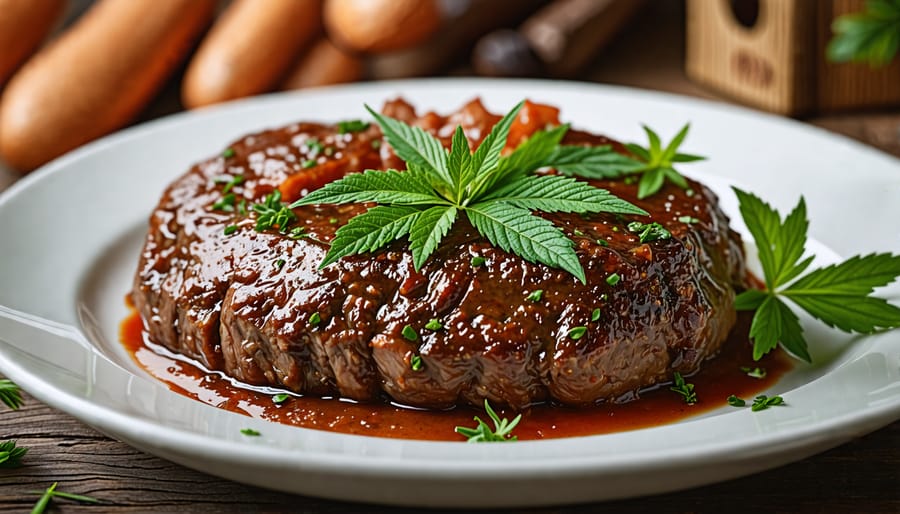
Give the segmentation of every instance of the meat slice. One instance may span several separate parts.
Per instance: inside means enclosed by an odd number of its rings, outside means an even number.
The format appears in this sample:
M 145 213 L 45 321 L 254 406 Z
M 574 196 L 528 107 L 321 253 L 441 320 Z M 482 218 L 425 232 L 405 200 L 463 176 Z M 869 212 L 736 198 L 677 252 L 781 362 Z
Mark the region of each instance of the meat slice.
M 303 123 L 248 136 L 234 143 L 226 153 L 197 165 L 170 186 L 152 215 L 132 294 L 151 340 L 249 384 L 274 386 L 305 394 L 376 402 L 386 399 L 413 406 L 443 408 L 459 404 L 479 405 L 485 400 L 519 409 L 548 400 L 574 405 L 629 398 L 642 389 L 671 379 L 674 370 L 688 375 L 717 353 L 734 322 L 734 289 L 745 285 L 744 255 L 739 237 L 730 229 L 713 193 L 693 180 L 688 191 L 668 184 L 649 200 L 636 199 L 636 185 L 622 181 L 592 182 L 645 209 L 674 235 L 671 239 L 642 243 L 627 227 L 634 216 L 543 214 L 573 240 L 588 280 L 584 285 L 564 271 L 533 264 L 490 245 L 462 218 L 419 273 L 403 240 L 375 253 L 349 257 L 320 270 L 319 265 L 337 229 L 367 206 L 311 206 L 295 209 L 296 220 L 284 234 L 277 227 L 256 231 L 257 214 L 246 208 L 278 190 L 289 201 L 351 171 L 402 166 L 375 126 L 343 135 L 335 126 Z M 431 113 L 419 118 L 411 106 L 399 100 L 389 103 L 384 111 L 429 130 L 447 144 L 454 124 L 462 124 L 474 146 L 498 118 L 475 101 L 447 117 Z M 557 123 L 555 109 L 528 103 L 513 128 L 518 141 L 547 123 Z M 570 130 L 564 143 L 623 146 L 605 137 Z

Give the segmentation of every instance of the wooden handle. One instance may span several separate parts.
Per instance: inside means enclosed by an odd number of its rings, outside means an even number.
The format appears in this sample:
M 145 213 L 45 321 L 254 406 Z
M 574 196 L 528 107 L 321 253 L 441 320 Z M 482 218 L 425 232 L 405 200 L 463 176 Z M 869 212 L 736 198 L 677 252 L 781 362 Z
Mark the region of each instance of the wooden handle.
M 272 90 L 284 76 L 299 55 L 321 32 L 321 0 L 235 0 L 225 11 L 212 28 L 188 66 L 182 85 L 182 100 L 186 107 L 193 108 L 261 93 Z
M 477 72 L 488 75 L 533 75 L 537 70 L 558 77 L 574 76 L 597 54 L 622 27 L 627 20 L 642 6 L 644 0 L 557 0 L 536 13 L 522 24 L 517 35 L 508 32 L 491 34 L 482 39 L 476 47 L 473 62 Z
M 99 0 L 74 26 L 30 60 L 11 80 L 0 102 L 0 152 L 10 165 L 21 170 L 30 170 L 76 147 L 121 127 L 132 119 L 156 93 L 182 60 L 202 30 L 207 26 L 213 15 L 216 0 Z

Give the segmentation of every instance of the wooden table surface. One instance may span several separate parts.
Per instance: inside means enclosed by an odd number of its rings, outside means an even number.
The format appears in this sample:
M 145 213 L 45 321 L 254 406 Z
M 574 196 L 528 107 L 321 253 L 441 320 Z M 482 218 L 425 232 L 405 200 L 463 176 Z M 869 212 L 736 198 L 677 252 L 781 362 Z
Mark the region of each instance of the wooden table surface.
M 41 490 L 58 480 L 60 490 L 94 496 L 106 500 L 100 507 L 56 501 L 52 512 L 294 512 L 317 513 L 342 512 L 406 512 L 402 509 L 348 504 L 284 494 L 238 484 L 200 473 L 143 453 L 104 436 L 67 415 L 45 406 L 25 394 L 25 406 L 15 413 L 0 408 L 0 439 L 14 438 L 30 449 L 23 467 L 12 470 L 0 470 L 0 512 L 27 512 L 38 498 L 26 491 Z M 719 513 L 724 511 L 778 513 L 846 513 L 869 512 L 900 513 L 900 421 L 813 458 L 752 476 L 677 493 L 609 503 L 562 508 L 521 510 L 517 511 L 536 513 L 605 511 L 619 513 L 660 512 Z M 714 94 L 687 81 L 681 69 L 682 58 L 680 12 L 667 12 L 663 7 L 662 17 L 646 17 L 634 25 L 605 52 L 583 77 L 587 80 L 668 91 L 719 100 Z M 805 121 L 859 140 L 900 157 L 900 109 L 877 112 L 816 116 Z M 144 118 L 171 111 L 171 95 L 165 95 Z M 0 166 L 0 191 L 14 181 L 16 176 Z

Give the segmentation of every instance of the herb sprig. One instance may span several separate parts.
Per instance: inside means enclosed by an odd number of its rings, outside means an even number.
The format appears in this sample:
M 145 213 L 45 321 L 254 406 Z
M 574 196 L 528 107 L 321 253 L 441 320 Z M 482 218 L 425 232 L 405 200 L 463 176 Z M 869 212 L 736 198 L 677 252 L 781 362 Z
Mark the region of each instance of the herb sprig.
M 530 261 L 566 270 L 583 282 L 586 276 L 573 248 L 574 243 L 547 219 L 532 215 L 532 211 L 579 213 L 611 212 L 624 214 L 647 215 L 645 211 L 603 190 L 569 177 L 554 175 L 533 175 L 541 167 L 553 167 L 564 173 L 578 173 L 579 167 L 589 167 L 591 160 L 616 155 L 609 147 L 566 147 L 559 144 L 567 129 L 565 125 L 537 132 L 507 156 L 501 156 L 511 127 L 521 107 L 522 102 L 498 122 L 473 153 L 462 128 L 457 126 L 449 153 L 436 138 L 422 129 L 379 114 L 367 106 L 397 155 L 406 162 L 407 171 L 373 170 L 348 175 L 317 190 L 292 204 L 290 208 L 314 204 L 375 203 L 380 204 L 353 218 L 336 232 L 332 245 L 319 267 L 324 267 L 346 256 L 377 250 L 391 242 L 408 236 L 414 267 L 419 271 L 460 216 L 464 214 L 476 230 L 494 245 Z
M 516 427 L 521 420 L 522 414 L 517 415 L 511 422 L 507 418 L 500 419 L 498 414 L 491 407 L 487 399 L 484 400 L 484 408 L 494 425 L 493 429 L 484 421 L 477 416 L 473 418 L 478 424 L 476 428 L 472 428 L 457 426 L 454 431 L 468 438 L 467 442 L 471 443 L 484 442 L 499 442 L 516 441 L 518 437 L 511 435 L 512 430 Z
M 695 386 L 691 383 L 687 383 L 679 372 L 674 372 L 674 384 L 669 389 L 672 391 L 677 393 L 682 396 L 686 404 L 691 405 L 695 404 L 698 401 L 696 393 L 694 390 Z
M 21 460 L 28 451 L 28 448 L 17 446 L 17 442 L 13 440 L 9 440 L 0 442 L 0 468 L 13 468 L 21 466 Z
M 28 491 L 29 494 L 40 494 L 41 496 L 32 509 L 31 514 L 43 514 L 50 502 L 54 498 L 61 498 L 75 501 L 83 503 L 100 504 L 101 500 L 89 496 L 74 494 L 56 490 L 58 482 L 55 482 L 44 491 Z
M 756 243 L 765 281 L 764 290 L 750 289 L 739 294 L 735 300 L 736 310 L 755 310 L 749 335 L 753 342 L 753 358 L 758 360 L 780 343 L 789 352 L 807 362 L 811 361 L 803 331 L 798 318 L 784 300 L 788 300 L 827 325 L 848 332 L 868 334 L 884 329 L 900 327 L 900 308 L 872 295 L 875 288 L 887 285 L 900 277 L 900 255 L 880 253 L 852 257 L 843 262 L 816 269 L 803 275 L 812 262 L 813 257 L 803 258 L 807 237 L 808 223 L 804 198 L 783 220 L 776 210 L 753 194 L 735 188 L 742 217 Z
M 826 52 L 828 59 L 835 62 L 867 62 L 872 67 L 887 66 L 900 50 L 900 0 L 868 0 L 863 11 L 842 16 L 834 20 L 832 27 L 835 36 L 828 45 Z
M 18 386 L 10 380 L 6 379 L 0 379 L 0 400 L 8 407 L 13 410 L 16 410 L 21 407 L 23 403 L 20 390 Z

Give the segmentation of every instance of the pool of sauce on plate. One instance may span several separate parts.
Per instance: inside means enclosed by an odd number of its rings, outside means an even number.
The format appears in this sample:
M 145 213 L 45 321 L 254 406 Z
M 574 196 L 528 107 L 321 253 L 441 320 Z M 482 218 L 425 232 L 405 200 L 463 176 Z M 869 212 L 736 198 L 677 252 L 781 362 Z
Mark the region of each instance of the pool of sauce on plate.
M 137 364 L 176 392 L 219 408 L 261 419 L 307 428 L 371 436 L 409 439 L 461 441 L 462 437 L 453 431 L 454 426 L 475 426 L 473 415 L 488 419 L 482 411 L 466 407 L 443 411 L 420 410 L 389 404 L 365 404 L 345 400 L 295 396 L 280 404 L 275 404 L 271 397 L 283 390 L 248 386 L 217 372 L 209 372 L 196 363 L 147 340 L 139 314 L 134 310 L 121 324 L 121 340 Z M 666 385 L 640 392 L 640 400 L 620 403 L 611 402 L 578 408 L 550 405 L 535 406 L 523 413 L 523 419 L 513 432 L 521 440 L 528 440 L 593 435 L 644 428 L 673 422 L 727 405 L 727 397 L 732 394 L 750 401 L 760 392 L 770 387 L 791 367 L 790 359 L 780 350 L 773 351 L 758 362 L 753 361 L 748 335 L 751 313 L 738 313 L 738 320 L 720 354 L 686 381 L 695 385 L 698 403 L 689 405 Z M 741 367 L 766 369 L 766 376 L 761 379 L 748 376 Z M 515 413 L 500 410 L 501 416 L 511 418 Z

